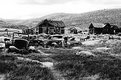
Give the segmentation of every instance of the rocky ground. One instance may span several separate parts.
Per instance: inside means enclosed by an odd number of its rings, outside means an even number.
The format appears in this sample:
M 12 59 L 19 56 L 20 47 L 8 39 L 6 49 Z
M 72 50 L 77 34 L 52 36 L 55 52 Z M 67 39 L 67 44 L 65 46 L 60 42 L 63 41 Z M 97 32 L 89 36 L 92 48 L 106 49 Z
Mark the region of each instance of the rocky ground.
M 101 44 L 97 44 L 97 42 L 93 45 L 82 45 L 71 49 L 55 48 L 50 49 L 40 48 L 36 48 L 40 50 L 40 53 L 33 53 L 26 55 L 22 55 L 18 54 L 1 52 L 0 57 L 0 80 L 120 80 L 121 78 L 121 55 L 121 50 L 120 45 L 121 47 L 121 41 L 119 40 L 110 40 L 106 41 L 100 41 L 102 42 Z

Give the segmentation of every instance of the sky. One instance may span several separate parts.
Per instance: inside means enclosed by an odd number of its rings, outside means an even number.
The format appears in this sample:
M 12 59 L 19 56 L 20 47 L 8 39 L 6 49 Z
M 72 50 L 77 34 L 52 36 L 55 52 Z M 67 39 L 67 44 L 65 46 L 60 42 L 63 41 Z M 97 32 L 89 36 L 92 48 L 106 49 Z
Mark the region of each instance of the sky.
M 37 18 L 48 15 L 54 13 L 81 13 L 93 11 L 103 9 L 104 9 L 121 8 L 121 0 L 0 0 L 0 18 L 7 19 L 22 19 Z

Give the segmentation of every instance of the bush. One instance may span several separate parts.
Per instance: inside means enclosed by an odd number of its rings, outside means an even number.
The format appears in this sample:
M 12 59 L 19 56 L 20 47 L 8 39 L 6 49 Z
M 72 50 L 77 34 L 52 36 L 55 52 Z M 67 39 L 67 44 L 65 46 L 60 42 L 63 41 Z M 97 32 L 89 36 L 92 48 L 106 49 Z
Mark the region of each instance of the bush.
M 8 75 L 10 75 L 9 78 L 11 80 L 55 80 L 55 79 L 52 73 L 48 68 L 44 68 L 40 67 L 40 65 L 39 64 L 29 65 L 26 64 L 26 65 L 17 66 L 19 67 L 17 68 Z
M 42 67 L 42 64 L 34 62 L 26 61 L 22 60 L 18 60 L 16 57 L 21 55 L 16 55 L 15 55 L 8 53 L 10 54 L 0 54 L 0 74 L 5 74 L 6 76 L 5 75 L 6 80 L 56 80 L 56 79 L 50 69 L 46 68 L 47 67 Z M 22 55 L 20 56 L 22 57 L 29 57 L 26 55 Z M 32 56 L 33 58 L 35 57 L 31 55 L 31 57 L 29 54 L 30 59 Z
M 8 61 L 0 61 L 0 73 L 3 74 L 7 73 L 13 70 L 17 67 L 15 63 Z
M 62 59 L 61 57 L 61 60 L 57 60 L 60 61 L 55 65 L 55 69 L 63 73 L 61 74 L 66 78 L 68 79 L 66 80 L 83 80 L 83 78 L 93 76 L 98 74 L 99 75 L 99 79 L 97 80 L 120 80 L 121 78 L 121 73 L 120 75 L 121 71 L 121 60 L 116 59 L 116 58 L 109 57 L 105 58 L 107 57 L 102 58 L 104 57 L 100 58 L 102 57 L 86 57 L 86 56 L 84 57 L 80 56 L 76 57 L 76 56 L 67 58 L 68 57 L 64 55 Z M 94 79 L 89 79 L 92 80 Z
M 116 54 L 120 54 L 121 52 L 121 43 L 118 43 L 114 45 L 112 49 L 112 53 Z

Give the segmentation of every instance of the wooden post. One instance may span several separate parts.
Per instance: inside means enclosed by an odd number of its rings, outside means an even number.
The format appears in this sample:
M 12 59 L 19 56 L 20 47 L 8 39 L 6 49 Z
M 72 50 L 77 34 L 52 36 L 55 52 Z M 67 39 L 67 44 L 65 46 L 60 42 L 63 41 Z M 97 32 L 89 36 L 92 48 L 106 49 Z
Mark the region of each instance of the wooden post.
M 13 32 L 12 39 L 12 43 L 13 45 L 14 38 L 14 34 Z
M 114 29 L 114 34 L 116 34 L 116 31 Z

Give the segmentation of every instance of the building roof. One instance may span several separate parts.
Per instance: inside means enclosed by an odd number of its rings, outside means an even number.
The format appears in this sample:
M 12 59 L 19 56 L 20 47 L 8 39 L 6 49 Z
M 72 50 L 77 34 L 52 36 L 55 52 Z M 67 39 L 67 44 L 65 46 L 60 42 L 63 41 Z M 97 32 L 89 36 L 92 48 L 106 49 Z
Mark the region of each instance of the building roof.
M 111 28 L 118 29 L 119 27 L 117 25 L 113 24 L 111 24 Z
M 79 27 L 71 27 L 67 29 L 69 30 L 73 29 L 74 31 L 74 29 L 78 31 L 84 31 Z
M 105 24 L 101 23 L 91 23 L 94 27 L 98 28 L 102 28 L 105 27 Z
M 59 21 L 49 20 L 45 19 L 44 21 L 40 22 L 37 26 L 45 24 L 48 24 L 55 27 L 65 27 L 65 25 L 63 21 Z

